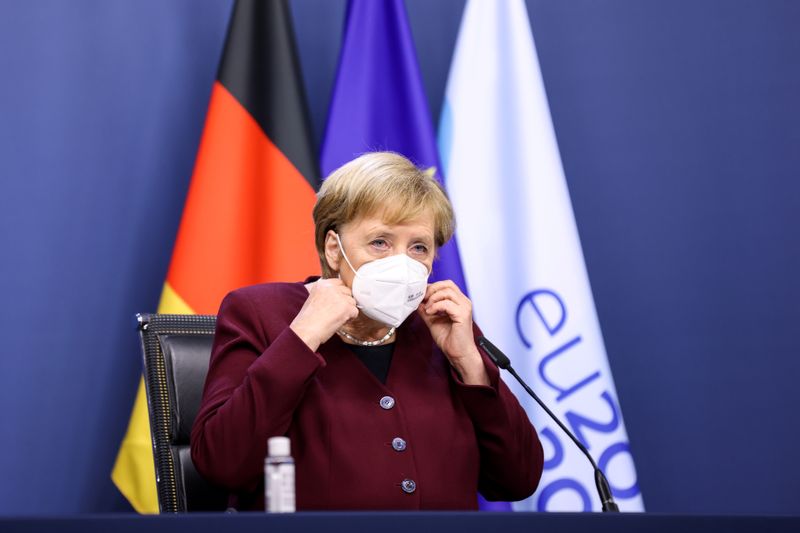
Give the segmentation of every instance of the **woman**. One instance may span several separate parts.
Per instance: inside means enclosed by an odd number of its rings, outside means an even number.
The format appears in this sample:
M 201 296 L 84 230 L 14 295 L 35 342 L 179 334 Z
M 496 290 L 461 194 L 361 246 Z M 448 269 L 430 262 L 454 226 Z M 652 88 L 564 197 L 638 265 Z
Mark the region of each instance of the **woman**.
M 314 210 L 315 238 L 323 275 L 300 283 L 272 283 L 243 288 L 229 294 L 222 302 L 202 404 L 191 434 L 192 460 L 203 477 L 231 491 L 231 505 L 239 509 L 263 509 L 263 463 L 269 436 L 288 435 L 296 465 L 297 510 L 342 509 L 476 509 L 478 490 L 488 499 L 518 500 L 533 494 L 542 471 L 542 447 L 526 415 L 493 366 L 477 349 L 470 301 L 451 280 L 426 284 L 437 251 L 454 233 L 452 208 L 439 184 L 400 155 L 380 152 L 363 155 L 332 173 L 320 189 Z

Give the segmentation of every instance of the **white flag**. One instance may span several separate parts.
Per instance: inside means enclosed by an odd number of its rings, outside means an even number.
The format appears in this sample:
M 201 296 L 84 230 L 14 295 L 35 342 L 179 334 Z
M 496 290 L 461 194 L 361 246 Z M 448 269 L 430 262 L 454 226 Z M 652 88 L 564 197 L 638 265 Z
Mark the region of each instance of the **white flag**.
M 608 478 L 620 510 L 644 510 L 634 465 L 595 309 L 526 9 L 522 0 L 469 0 L 465 9 L 448 82 L 439 139 L 447 187 L 455 209 L 464 275 L 475 310 L 476 321 L 487 337 L 510 357 L 516 370 L 586 446 Z M 535 496 L 513 505 L 515 510 L 578 511 L 600 510 L 591 466 L 579 451 L 511 377 L 503 376 L 526 409 L 540 435 L 545 453 L 545 471 Z

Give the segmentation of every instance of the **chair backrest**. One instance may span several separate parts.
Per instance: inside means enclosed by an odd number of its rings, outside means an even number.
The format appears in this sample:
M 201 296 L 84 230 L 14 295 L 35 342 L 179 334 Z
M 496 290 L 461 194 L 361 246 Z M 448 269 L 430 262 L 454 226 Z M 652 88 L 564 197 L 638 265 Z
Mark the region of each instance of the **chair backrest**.
M 161 513 L 196 511 L 224 511 L 227 506 L 227 494 L 203 480 L 195 469 L 190 456 L 190 431 L 199 408 L 209 362 L 216 319 L 213 315 L 138 314 L 137 318 L 144 360 L 144 377 L 152 438 L 159 506 Z

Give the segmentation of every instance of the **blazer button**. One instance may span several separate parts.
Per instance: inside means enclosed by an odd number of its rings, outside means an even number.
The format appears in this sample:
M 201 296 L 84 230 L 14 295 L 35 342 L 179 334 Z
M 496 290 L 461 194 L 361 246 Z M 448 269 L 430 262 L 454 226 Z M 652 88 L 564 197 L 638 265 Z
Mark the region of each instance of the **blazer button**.
M 414 480 L 410 479 L 404 479 L 401 483 L 401 487 L 404 492 L 410 494 L 414 493 L 416 489 L 416 484 Z
M 393 397 L 389 396 L 385 396 L 380 399 L 380 406 L 385 410 L 389 410 L 393 408 L 395 404 L 395 400 Z
M 399 452 L 403 451 L 405 450 L 407 445 L 405 440 L 399 437 L 397 437 L 392 440 L 392 445 L 393 449 Z

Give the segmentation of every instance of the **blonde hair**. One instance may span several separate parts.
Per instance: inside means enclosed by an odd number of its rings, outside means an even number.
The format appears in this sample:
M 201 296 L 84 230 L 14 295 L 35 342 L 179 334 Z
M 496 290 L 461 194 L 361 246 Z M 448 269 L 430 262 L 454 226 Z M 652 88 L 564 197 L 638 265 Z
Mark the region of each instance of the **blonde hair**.
M 323 277 L 330 277 L 334 275 L 325 258 L 325 240 L 329 230 L 339 231 L 340 226 L 362 217 L 379 216 L 385 224 L 399 224 L 415 219 L 429 212 L 434 216 L 434 239 L 437 250 L 451 238 L 455 228 L 453 210 L 444 190 L 434 177 L 434 168 L 426 172 L 401 155 L 390 152 L 371 152 L 363 155 L 341 166 L 330 174 L 320 188 L 313 211 L 315 226 L 315 243 L 320 259 Z

